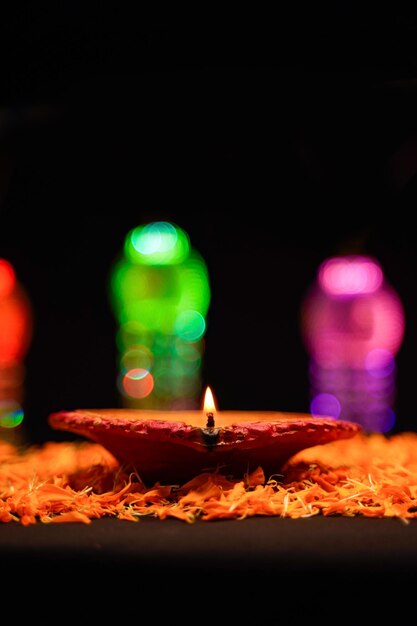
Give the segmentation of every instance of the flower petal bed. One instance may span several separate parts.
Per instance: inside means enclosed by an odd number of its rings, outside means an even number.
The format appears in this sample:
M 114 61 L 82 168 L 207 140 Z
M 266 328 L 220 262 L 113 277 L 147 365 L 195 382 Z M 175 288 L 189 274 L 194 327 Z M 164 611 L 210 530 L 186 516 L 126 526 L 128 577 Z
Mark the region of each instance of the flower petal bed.
M 145 485 L 138 473 L 127 470 L 100 444 L 81 442 L 49 443 L 21 451 L 6 442 L 0 442 L 0 522 L 18 522 L 24 525 L 38 523 L 89 523 L 94 519 L 109 516 L 135 522 L 143 516 L 152 516 L 162 519 L 173 517 L 190 523 L 198 520 L 241 519 L 257 515 L 296 518 L 333 515 L 399 518 L 406 522 L 417 515 L 417 433 L 403 433 L 391 436 L 359 434 L 348 440 L 341 440 L 303 450 L 291 458 L 279 475 L 265 476 L 262 467 L 241 477 L 231 477 L 216 473 L 201 473 L 184 484 L 163 484 Z

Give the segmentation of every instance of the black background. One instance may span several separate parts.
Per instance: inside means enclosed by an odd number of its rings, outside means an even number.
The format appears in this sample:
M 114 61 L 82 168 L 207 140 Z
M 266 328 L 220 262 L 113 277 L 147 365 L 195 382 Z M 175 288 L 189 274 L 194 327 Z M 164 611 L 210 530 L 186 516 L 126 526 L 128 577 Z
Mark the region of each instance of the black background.
M 32 301 L 35 317 L 34 338 L 26 360 L 26 427 L 31 440 L 60 437 L 47 427 L 47 414 L 58 409 L 117 406 L 115 327 L 107 296 L 107 275 L 129 229 L 148 220 L 167 219 L 184 228 L 208 265 L 212 289 L 203 377 L 214 389 L 220 408 L 308 411 L 308 358 L 300 337 L 299 307 L 321 261 L 329 255 L 352 251 L 375 255 L 401 298 L 406 312 L 406 336 L 398 358 L 397 430 L 416 429 L 415 392 L 415 363 L 417 348 L 417 236 L 415 222 L 417 155 L 417 19 L 409 10 L 366 9 L 348 1 L 330 10 L 297 6 L 259 21 L 215 18 L 213 22 L 189 16 L 151 20 L 108 9 L 63 2 L 55 9 L 30 6 L 2 19 L 2 68 L 0 122 L 0 256 L 11 260 Z

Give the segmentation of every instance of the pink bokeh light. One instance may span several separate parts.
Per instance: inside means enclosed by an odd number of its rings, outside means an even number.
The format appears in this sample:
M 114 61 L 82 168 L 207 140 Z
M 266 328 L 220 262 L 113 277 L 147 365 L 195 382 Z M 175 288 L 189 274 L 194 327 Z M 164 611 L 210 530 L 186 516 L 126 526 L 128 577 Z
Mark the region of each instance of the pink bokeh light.
M 335 296 L 350 296 L 360 294 L 367 294 L 372 293 L 379 289 L 383 281 L 383 272 L 378 262 L 370 257 L 353 255 L 342 257 L 334 257 L 323 262 L 319 270 L 318 279 L 320 285 L 323 290 L 329 294 Z
M 393 406 L 395 398 L 396 355 L 402 343 L 405 330 L 405 316 L 400 298 L 391 285 L 386 281 L 379 263 L 371 257 L 353 255 L 327 259 L 320 266 L 316 279 L 303 302 L 301 322 L 304 341 L 310 356 L 310 368 L 309 372 L 312 403 L 310 409 L 313 414 L 328 414 L 336 418 L 349 419 L 361 423 L 365 429 L 386 432 L 391 429 L 395 421 Z
M 305 342 L 310 354 L 324 367 L 331 368 L 348 365 L 354 367 L 365 367 L 365 362 L 370 352 L 376 350 L 382 350 L 395 356 L 402 342 L 405 328 L 405 319 L 402 304 L 396 292 L 383 279 L 382 272 L 372 259 L 368 264 L 361 256 L 360 268 L 347 257 L 344 274 L 342 259 L 336 256 L 336 263 L 332 265 L 332 259 L 323 263 L 319 271 L 318 280 L 306 298 L 302 313 L 302 325 Z M 369 269 L 368 279 L 363 278 Z M 349 274 L 351 266 L 356 268 Z M 334 291 L 329 290 L 330 285 Z

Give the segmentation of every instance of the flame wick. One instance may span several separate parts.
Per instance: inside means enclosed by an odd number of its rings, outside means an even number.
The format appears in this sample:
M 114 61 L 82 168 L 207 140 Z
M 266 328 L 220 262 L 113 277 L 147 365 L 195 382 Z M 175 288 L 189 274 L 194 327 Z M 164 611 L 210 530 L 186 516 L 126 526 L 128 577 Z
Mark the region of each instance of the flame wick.
M 207 417 L 207 421 L 206 428 L 213 428 L 215 427 L 215 423 L 214 416 L 212 412 L 208 412 L 206 416 Z
M 215 422 L 214 415 L 216 408 L 212 392 L 210 388 L 211 387 L 207 387 L 204 400 L 204 411 L 206 412 L 207 422 L 206 427 L 211 429 L 215 427 Z

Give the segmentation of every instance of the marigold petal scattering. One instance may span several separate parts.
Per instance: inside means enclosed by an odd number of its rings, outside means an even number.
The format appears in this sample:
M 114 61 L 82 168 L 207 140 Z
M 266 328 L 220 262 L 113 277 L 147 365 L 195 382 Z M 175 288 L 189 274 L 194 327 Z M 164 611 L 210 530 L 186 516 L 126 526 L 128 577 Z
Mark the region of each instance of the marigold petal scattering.
M 399 518 L 405 521 L 417 517 L 417 432 L 389 436 L 360 434 L 349 440 L 343 440 L 303 450 L 292 457 L 280 474 L 265 476 L 261 467 L 241 478 L 230 478 L 219 473 L 202 473 L 184 485 L 145 485 L 137 472 L 126 469 L 104 448 L 98 444 L 83 442 L 51 442 L 21 451 L 6 442 L 0 442 L 0 522 L 16 522 L 26 525 L 38 523 L 89 523 L 93 520 L 108 516 L 128 521 L 137 521 L 143 516 L 152 516 L 161 519 L 172 517 L 188 522 L 222 519 L 242 519 L 256 515 L 300 518 L 318 515 L 331 515 Z

